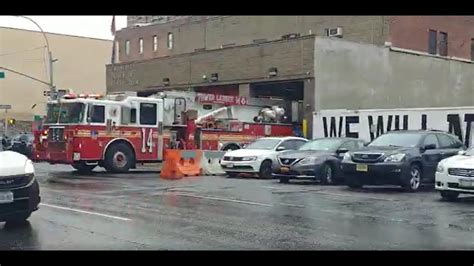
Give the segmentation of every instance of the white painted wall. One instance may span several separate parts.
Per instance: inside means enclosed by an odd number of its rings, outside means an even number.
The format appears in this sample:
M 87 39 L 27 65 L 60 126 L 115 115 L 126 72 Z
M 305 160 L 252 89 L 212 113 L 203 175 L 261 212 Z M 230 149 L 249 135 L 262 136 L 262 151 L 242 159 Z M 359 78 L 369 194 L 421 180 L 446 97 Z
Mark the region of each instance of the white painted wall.
M 473 133 L 472 126 L 469 121 L 474 122 L 474 107 L 448 107 L 446 108 L 417 108 L 395 109 L 382 109 L 350 110 L 342 109 L 324 110 L 314 113 L 313 122 L 313 138 L 320 138 L 333 136 L 350 137 L 357 137 L 369 141 L 381 134 L 381 128 L 384 132 L 395 130 L 398 118 L 398 129 L 404 129 L 405 122 L 408 130 L 414 130 L 423 129 L 423 117 L 425 117 L 426 125 L 426 129 L 433 129 L 451 132 L 456 135 L 468 146 L 472 146 Z M 383 123 L 379 122 L 380 116 Z M 455 130 L 458 125 L 460 130 Z M 334 118 L 334 124 L 331 123 Z M 372 118 L 372 123 L 369 122 Z

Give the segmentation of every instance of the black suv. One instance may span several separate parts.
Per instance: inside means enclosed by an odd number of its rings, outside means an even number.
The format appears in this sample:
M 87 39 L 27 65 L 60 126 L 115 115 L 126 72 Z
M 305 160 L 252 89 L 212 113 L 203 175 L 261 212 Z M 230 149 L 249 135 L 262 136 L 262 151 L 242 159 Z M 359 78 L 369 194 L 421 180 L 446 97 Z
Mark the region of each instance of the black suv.
M 438 162 L 445 158 L 455 155 L 461 150 L 466 149 L 456 136 L 440 131 L 420 130 L 418 131 L 393 131 L 380 136 L 365 147 L 353 152 L 346 153 L 341 164 L 341 168 L 345 176 L 346 184 L 352 188 L 359 188 L 365 185 L 400 185 L 408 191 L 413 192 L 418 190 L 422 182 L 434 182 L 436 169 Z
M 25 134 L 20 134 L 14 137 L 11 142 L 11 148 L 10 150 L 17 152 L 26 156 L 29 158 L 31 158 L 33 151 L 33 149 L 34 135 L 30 133 L 23 133 Z

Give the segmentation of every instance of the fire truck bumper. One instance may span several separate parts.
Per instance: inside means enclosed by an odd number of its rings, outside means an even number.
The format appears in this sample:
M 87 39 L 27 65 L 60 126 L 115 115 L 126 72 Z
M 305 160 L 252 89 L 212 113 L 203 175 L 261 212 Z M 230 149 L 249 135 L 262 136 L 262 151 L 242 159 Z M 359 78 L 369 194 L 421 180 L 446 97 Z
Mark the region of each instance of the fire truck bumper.
M 41 152 L 42 151 L 36 151 L 33 155 L 33 161 L 36 162 L 47 162 L 55 164 L 72 164 L 73 162 L 72 158 L 68 158 L 67 153 L 63 152 L 49 152 L 45 151 Z

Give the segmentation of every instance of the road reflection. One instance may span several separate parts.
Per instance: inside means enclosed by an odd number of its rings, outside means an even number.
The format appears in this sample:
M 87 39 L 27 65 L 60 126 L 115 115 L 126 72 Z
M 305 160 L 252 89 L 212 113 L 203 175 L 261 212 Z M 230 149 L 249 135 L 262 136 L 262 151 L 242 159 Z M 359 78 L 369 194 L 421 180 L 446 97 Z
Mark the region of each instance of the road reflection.
M 40 242 L 37 231 L 33 227 L 29 221 L 18 223 L 0 223 L 0 250 L 22 250 L 37 249 L 41 249 Z

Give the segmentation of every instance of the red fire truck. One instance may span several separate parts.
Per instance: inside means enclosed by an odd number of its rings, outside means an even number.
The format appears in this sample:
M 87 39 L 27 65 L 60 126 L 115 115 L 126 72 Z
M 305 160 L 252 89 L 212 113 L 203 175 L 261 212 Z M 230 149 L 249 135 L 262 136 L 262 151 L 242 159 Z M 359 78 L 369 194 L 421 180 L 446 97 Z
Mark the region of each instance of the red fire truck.
M 139 164 L 163 161 L 163 149 L 170 148 L 216 150 L 238 149 L 243 145 L 263 136 L 286 136 L 293 135 L 293 124 L 284 123 L 285 118 L 277 104 L 282 101 L 232 96 L 176 91 L 170 91 L 147 97 L 139 97 L 129 92 L 104 96 L 96 95 L 80 95 L 68 94 L 56 101 L 50 101 L 47 105 L 47 113 L 40 130 L 36 132 L 33 156 L 33 160 L 47 162 L 54 164 L 69 164 L 81 172 L 88 172 L 97 166 L 105 167 L 108 172 L 125 172 Z

